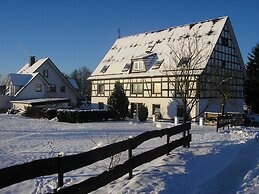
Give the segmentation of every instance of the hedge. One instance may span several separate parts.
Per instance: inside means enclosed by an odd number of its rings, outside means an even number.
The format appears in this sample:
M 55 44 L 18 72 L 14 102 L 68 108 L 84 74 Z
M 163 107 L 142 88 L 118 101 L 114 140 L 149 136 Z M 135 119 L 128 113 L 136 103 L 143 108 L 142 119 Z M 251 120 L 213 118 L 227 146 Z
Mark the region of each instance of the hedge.
M 57 112 L 57 118 L 59 122 L 79 123 L 87 122 L 106 121 L 109 119 L 113 119 L 115 118 L 113 113 L 105 110 L 78 110 L 62 109 L 58 109 Z

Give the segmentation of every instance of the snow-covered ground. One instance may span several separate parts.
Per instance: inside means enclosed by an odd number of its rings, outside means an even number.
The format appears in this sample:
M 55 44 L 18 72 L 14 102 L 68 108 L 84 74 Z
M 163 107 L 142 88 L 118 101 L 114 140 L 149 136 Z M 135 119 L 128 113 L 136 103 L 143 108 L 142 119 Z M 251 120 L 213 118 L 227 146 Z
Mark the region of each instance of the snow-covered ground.
M 228 193 L 259 193 L 259 139 L 257 134 L 259 129 L 238 127 L 216 133 L 215 127 L 203 127 L 193 124 L 191 129 L 192 137 L 191 147 L 187 149 L 181 147 L 173 150 L 169 156 L 163 156 L 149 163 L 144 164 L 133 171 L 133 178 L 129 181 L 127 175 L 92 193 L 160 193 L 165 194 L 170 193 L 205 193 Z M 0 168 L 2 168 L 42 158 L 57 156 L 59 152 L 63 152 L 68 155 L 87 151 L 96 147 L 111 143 L 137 135 L 145 131 L 160 128 L 165 128 L 174 124 L 169 123 L 154 123 L 150 121 L 143 123 L 139 123 L 131 121 L 88 123 L 78 124 L 60 123 L 54 120 L 50 121 L 41 119 L 39 120 L 26 118 L 19 116 L 0 114 Z M 0 193 L 6 194 L 13 193 L 43 193 L 50 192 L 56 187 L 57 175 L 51 175 L 23 182 L 0 190 Z M 108 167 L 109 160 L 104 160 L 93 165 L 70 172 L 65 175 L 65 184 L 68 185 L 79 182 L 100 173 Z M 135 155 L 148 149 L 154 148 L 165 143 L 167 139 L 159 138 L 146 142 L 134 151 Z M 120 156 L 122 163 L 127 157 L 127 152 Z

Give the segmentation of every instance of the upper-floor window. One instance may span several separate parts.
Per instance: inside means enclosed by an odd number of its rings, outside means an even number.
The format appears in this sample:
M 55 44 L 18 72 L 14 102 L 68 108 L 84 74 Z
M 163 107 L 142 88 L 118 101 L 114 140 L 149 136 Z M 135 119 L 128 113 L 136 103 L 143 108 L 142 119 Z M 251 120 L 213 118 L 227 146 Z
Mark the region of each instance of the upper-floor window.
M 104 94 L 105 89 L 105 85 L 103 84 L 98 84 L 97 89 L 97 93 L 100 94 Z
M 229 46 L 229 42 L 227 38 L 221 37 L 222 44 L 223 46 L 227 46 L 228 47 Z
M 36 92 L 42 92 L 42 84 L 36 84 Z
M 48 88 L 47 91 L 50 92 L 56 92 L 56 86 L 54 84 L 50 84 L 49 86 L 48 84 Z
M 143 92 L 143 84 L 141 83 L 135 83 L 131 85 L 131 92 L 134 94 L 142 94 Z
M 48 77 L 48 71 L 49 70 L 45 69 L 43 71 L 43 77 Z
M 153 93 L 156 94 L 160 94 L 161 92 L 161 83 L 153 83 Z
M 65 93 L 65 85 L 62 85 L 60 88 L 60 92 L 63 93 Z

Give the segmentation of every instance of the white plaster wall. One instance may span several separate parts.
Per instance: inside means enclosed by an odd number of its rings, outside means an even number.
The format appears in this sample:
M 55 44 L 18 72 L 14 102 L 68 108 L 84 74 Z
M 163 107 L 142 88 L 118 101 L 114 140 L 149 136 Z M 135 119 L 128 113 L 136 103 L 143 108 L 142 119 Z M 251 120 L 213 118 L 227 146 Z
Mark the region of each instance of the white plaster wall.
M 46 91 L 45 82 L 38 76 L 36 76 L 30 83 L 28 86 L 27 85 L 23 91 L 19 94 L 18 95 L 15 99 L 18 100 L 32 99 L 37 98 L 42 98 L 46 97 Z M 42 86 L 42 91 L 40 92 L 36 92 L 36 84 L 41 84 Z
M 169 98 L 130 98 L 129 96 L 128 101 L 129 99 L 129 104 L 134 103 L 142 103 L 146 105 L 148 109 L 149 115 L 149 117 L 152 117 L 152 112 L 153 104 L 160 104 L 160 111 L 164 119 L 171 119 L 175 117 L 177 113 L 176 111 L 177 109 L 177 103 L 171 99 Z M 107 104 L 107 97 L 92 97 L 92 104 L 98 104 L 98 102 L 103 102 L 106 106 Z M 130 106 L 129 107 L 130 109 Z
M 243 112 L 244 99 L 228 99 L 226 104 L 225 107 L 225 112 Z M 207 105 L 209 102 L 209 105 L 205 112 L 220 112 L 220 101 L 219 99 L 215 99 L 210 101 L 206 99 L 202 99 L 200 102 L 199 107 L 200 111 L 204 110 L 204 109 Z
M 56 92 L 46 92 L 46 96 L 44 97 L 53 97 L 70 98 L 71 100 L 71 104 L 72 106 L 76 106 L 77 104 L 77 95 L 75 95 L 75 92 L 71 87 L 64 78 L 64 77 L 59 74 L 61 73 L 57 71 L 48 60 L 37 70 L 43 77 L 43 72 L 46 68 L 48 71 L 48 77 L 44 77 L 44 79 L 46 79 L 49 84 L 55 84 L 56 88 Z M 60 92 L 60 87 L 62 86 L 65 85 L 65 92 Z

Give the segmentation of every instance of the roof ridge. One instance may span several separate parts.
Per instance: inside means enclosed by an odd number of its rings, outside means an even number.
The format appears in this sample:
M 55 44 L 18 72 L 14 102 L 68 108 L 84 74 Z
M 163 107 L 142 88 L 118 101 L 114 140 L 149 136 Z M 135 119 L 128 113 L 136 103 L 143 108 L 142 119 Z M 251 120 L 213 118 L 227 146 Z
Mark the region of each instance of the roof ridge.
M 119 40 L 126 38 L 137 36 L 143 34 L 148 34 L 157 33 L 168 30 L 172 30 L 172 29 L 181 27 L 195 25 L 199 23 L 202 23 L 200 24 L 212 21 L 218 21 L 225 18 L 228 18 L 228 16 L 222 16 L 220 17 L 214 18 L 201 21 L 197 22 L 190 23 L 181 25 L 175 26 L 170 27 L 158 30 L 149 31 L 143 32 L 136 34 L 126 36 L 116 39 Z

